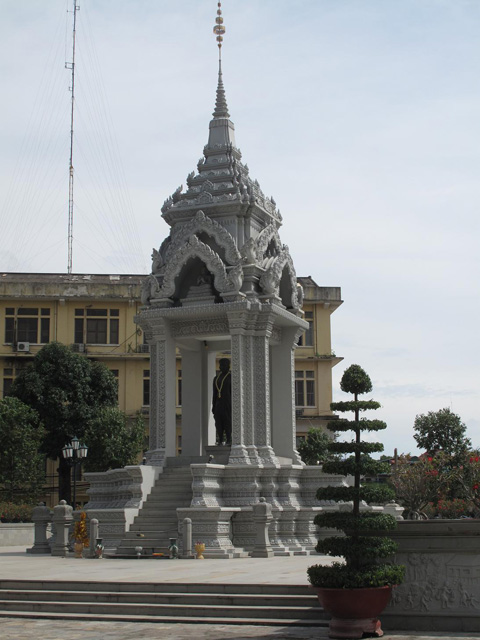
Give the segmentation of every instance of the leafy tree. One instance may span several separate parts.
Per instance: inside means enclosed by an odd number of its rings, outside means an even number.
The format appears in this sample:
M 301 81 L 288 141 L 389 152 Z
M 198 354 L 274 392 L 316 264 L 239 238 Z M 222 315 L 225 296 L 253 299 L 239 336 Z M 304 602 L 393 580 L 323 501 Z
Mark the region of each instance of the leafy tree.
M 89 448 L 84 467 L 88 471 L 102 471 L 112 468 L 117 468 L 137 463 L 138 455 L 143 449 L 145 433 L 145 422 L 139 413 L 132 421 L 128 420 L 124 413 L 116 407 L 105 407 L 100 410 L 87 427 L 85 431 L 84 440 Z
M 478 513 L 480 509 L 480 450 L 475 450 L 466 454 L 461 464 L 457 465 L 452 471 L 455 480 L 457 485 L 460 489 L 459 493 L 462 498 L 471 503 Z
M 450 481 L 449 474 L 445 468 L 445 454 L 439 454 L 434 457 L 423 455 L 415 462 L 411 462 L 411 456 L 405 455 L 399 457 L 393 469 L 390 481 L 395 490 L 397 501 L 405 508 L 407 519 L 418 519 L 425 516 L 424 509 L 431 503 L 436 503 L 447 489 Z
M 328 446 L 332 441 L 332 437 L 330 436 L 321 429 L 315 428 L 311 428 L 308 432 L 305 440 L 301 441 L 298 446 L 298 451 L 304 463 L 310 465 L 325 464 L 323 463 L 334 458 L 334 455 L 329 451 Z
M 0 496 L 5 500 L 17 503 L 24 502 L 33 503 L 40 495 L 45 478 L 44 471 L 44 456 L 38 452 L 43 436 L 43 430 L 38 427 L 38 414 L 32 409 L 16 398 L 6 397 L 0 404 Z
M 63 459 L 61 451 L 63 447 L 75 435 L 82 441 L 89 426 L 103 408 L 108 407 L 114 408 L 117 404 L 117 383 L 113 374 L 103 364 L 88 360 L 85 356 L 72 352 L 67 346 L 54 342 L 42 348 L 35 357 L 32 363 L 23 370 L 15 380 L 9 394 L 21 400 L 36 411 L 45 430 L 45 435 L 42 442 L 42 452 L 52 459 L 59 459 L 59 497 L 70 502 L 70 467 L 67 461 Z
M 373 530 L 386 531 L 396 528 L 396 520 L 389 514 L 359 511 L 362 499 L 368 502 L 385 502 L 394 496 L 393 490 L 385 485 L 369 484 L 361 487 L 361 478 L 368 475 L 381 473 L 388 469 L 388 464 L 373 460 L 369 454 L 383 451 L 383 444 L 361 441 L 362 431 L 374 431 L 386 429 L 384 421 L 359 418 L 362 411 L 379 409 L 380 404 L 373 400 L 359 400 L 358 396 L 371 391 L 372 383 L 367 373 L 358 365 L 353 365 L 345 371 L 340 384 L 343 391 L 353 394 L 354 400 L 332 403 L 331 409 L 341 412 L 353 412 L 354 420 L 340 419 L 329 423 L 328 428 L 335 432 L 354 431 L 354 440 L 347 442 L 332 442 L 329 446 L 330 452 L 337 454 L 354 454 L 344 459 L 327 462 L 322 466 L 325 472 L 354 477 L 354 486 L 332 487 L 319 488 L 316 495 L 318 500 L 353 501 L 352 512 L 327 512 L 316 515 L 314 521 L 319 527 L 334 528 L 344 532 L 345 536 L 334 536 L 319 541 L 316 547 L 317 552 L 345 559 L 345 564 L 336 562 L 329 566 L 314 565 L 308 569 L 308 575 L 311 583 L 316 586 L 330 588 L 352 588 L 375 587 L 402 582 L 405 567 L 386 564 L 379 562 L 393 554 L 398 546 L 388 537 L 367 534 Z
M 471 442 L 466 436 L 466 426 L 458 415 L 454 414 L 448 407 L 435 412 L 430 412 L 416 416 L 414 424 L 414 437 L 419 447 L 426 450 L 429 455 L 432 455 L 439 451 L 443 451 L 457 459 L 462 458 L 471 447 Z

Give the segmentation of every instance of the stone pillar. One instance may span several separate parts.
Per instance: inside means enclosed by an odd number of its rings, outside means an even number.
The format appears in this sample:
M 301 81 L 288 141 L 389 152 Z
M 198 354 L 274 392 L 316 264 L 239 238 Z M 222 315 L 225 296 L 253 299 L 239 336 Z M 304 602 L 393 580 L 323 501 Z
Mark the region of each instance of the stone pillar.
M 73 521 L 73 510 L 72 506 L 68 505 L 65 500 L 61 500 L 59 504 L 53 508 L 53 522 L 55 526 L 56 534 L 54 545 L 52 551 L 52 555 L 55 556 L 65 557 L 70 554 L 69 545 L 69 528 Z
M 294 382 L 294 352 L 299 332 L 298 327 L 283 327 L 281 344 L 271 347 L 272 391 L 272 438 L 275 455 L 291 459 L 293 464 L 303 464 L 296 448 L 296 428 Z
M 27 549 L 27 553 L 38 554 L 51 554 L 51 549 L 47 539 L 46 529 L 49 523 L 52 519 L 52 514 L 49 508 L 47 508 L 43 502 L 40 502 L 38 506 L 33 509 L 32 516 L 32 520 L 34 523 L 34 544 L 32 548 Z
M 200 348 L 200 343 L 196 342 L 192 345 L 192 349 L 181 348 L 182 364 L 182 456 L 200 456 L 203 452 L 203 448 L 207 443 L 203 442 L 202 433 L 202 399 L 204 395 L 202 392 L 202 354 Z
M 278 464 L 272 445 L 271 431 L 270 370 L 270 347 L 269 340 L 271 333 L 271 324 L 265 331 L 265 335 L 258 335 L 253 338 L 253 365 L 254 378 L 253 382 L 254 402 L 254 427 L 255 431 L 254 438 L 260 462 L 264 464 Z
M 203 442 L 208 446 L 213 445 L 216 441 L 216 434 L 215 423 L 212 411 L 213 383 L 216 373 L 216 351 L 207 347 L 202 354 L 202 378 L 204 382 L 205 392 L 205 403 L 202 412 L 202 422 Z
M 176 371 L 175 344 L 165 321 L 160 330 L 153 329 L 153 337 L 150 341 L 151 364 L 150 415 L 150 433 L 149 450 L 146 455 L 148 465 L 164 466 L 166 457 L 174 457 L 176 453 L 175 434 L 176 430 L 175 407 L 176 381 Z
M 232 329 L 231 344 L 232 360 L 231 364 L 232 376 L 232 443 L 230 455 L 229 464 L 252 464 L 244 442 L 245 436 L 245 346 L 246 338 L 242 331 L 238 329 Z
M 191 518 L 184 518 L 181 531 L 182 535 L 182 539 L 183 545 L 181 557 L 186 559 L 190 559 L 195 558 L 195 554 L 193 553 L 192 526 L 192 522 Z
M 270 544 L 268 530 L 273 518 L 272 515 L 272 506 L 268 503 L 266 501 L 264 497 L 260 497 L 259 502 L 253 505 L 252 510 L 252 517 L 255 524 L 256 532 L 255 546 L 253 551 L 250 554 L 251 557 L 272 557 L 274 554 Z
M 89 548 L 89 557 L 94 559 L 95 555 L 95 547 L 97 538 L 99 538 L 99 520 L 93 517 L 90 521 L 90 528 L 89 535 L 90 539 Z

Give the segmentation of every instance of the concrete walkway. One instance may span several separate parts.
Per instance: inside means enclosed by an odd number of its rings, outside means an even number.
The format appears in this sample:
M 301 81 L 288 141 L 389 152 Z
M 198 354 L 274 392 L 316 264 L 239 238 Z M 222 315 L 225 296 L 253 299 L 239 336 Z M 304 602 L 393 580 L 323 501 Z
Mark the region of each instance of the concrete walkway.
M 323 556 L 305 557 L 301 556 L 266 559 L 202 560 L 123 560 L 111 559 L 97 560 L 38 556 L 25 553 L 25 547 L 0 547 L 0 579 L 38 580 L 43 579 L 137 582 L 168 582 L 187 583 L 208 582 L 236 584 L 246 583 L 263 584 L 308 584 L 306 568 L 315 563 L 329 564 L 331 559 Z M 57 620 L 0 618 L 0 640 L 107 640 L 140 640 L 157 638 L 179 640 L 240 640 L 249 638 L 294 639 L 312 640 L 327 637 L 327 630 L 298 627 L 281 627 L 196 624 L 162 624 Z M 436 633 L 419 635 L 414 633 L 388 632 L 384 638 L 393 637 L 397 640 L 407 639 L 458 638 L 474 640 L 474 636 L 463 634 L 456 635 Z

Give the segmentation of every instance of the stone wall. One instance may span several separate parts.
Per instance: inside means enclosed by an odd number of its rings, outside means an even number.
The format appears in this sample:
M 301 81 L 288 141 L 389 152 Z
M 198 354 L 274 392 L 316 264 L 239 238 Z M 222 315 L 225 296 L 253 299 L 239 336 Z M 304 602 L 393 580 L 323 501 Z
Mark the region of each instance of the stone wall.
M 397 530 L 388 534 L 400 545 L 395 560 L 406 567 L 406 578 L 403 584 L 396 588 L 391 603 L 381 616 L 383 629 L 449 632 L 480 632 L 480 520 L 430 520 L 426 521 L 400 521 Z
M 0 523 L 0 547 L 17 546 L 32 546 L 34 539 L 34 523 Z

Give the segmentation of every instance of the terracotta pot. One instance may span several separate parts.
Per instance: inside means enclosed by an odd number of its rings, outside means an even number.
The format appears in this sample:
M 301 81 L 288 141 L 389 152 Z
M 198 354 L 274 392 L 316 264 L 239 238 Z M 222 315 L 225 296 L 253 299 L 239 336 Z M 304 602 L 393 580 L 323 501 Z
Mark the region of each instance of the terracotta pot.
M 84 546 L 83 542 L 79 541 L 75 541 L 74 546 L 75 559 L 76 558 L 82 558 L 82 554 L 83 552 Z
M 329 630 L 329 638 L 361 638 L 365 634 L 381 637 L 383 633 L 378 615 L 382 612 L 389 602 L 391 597 L 392 587 L 388 586 L 374 588 L 352 589 L 334 589 L 315 587 L 319 601 L 323 608 L 332 615 Z

